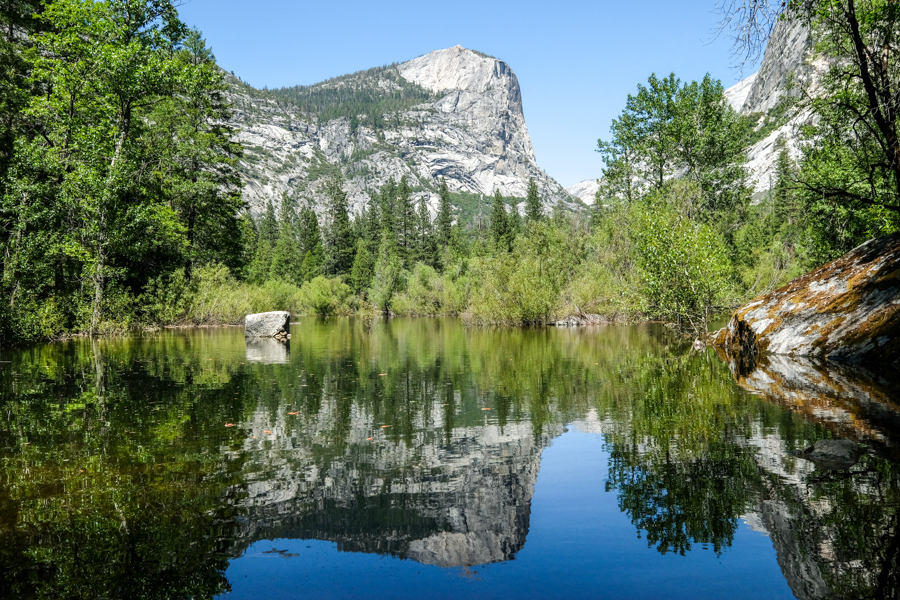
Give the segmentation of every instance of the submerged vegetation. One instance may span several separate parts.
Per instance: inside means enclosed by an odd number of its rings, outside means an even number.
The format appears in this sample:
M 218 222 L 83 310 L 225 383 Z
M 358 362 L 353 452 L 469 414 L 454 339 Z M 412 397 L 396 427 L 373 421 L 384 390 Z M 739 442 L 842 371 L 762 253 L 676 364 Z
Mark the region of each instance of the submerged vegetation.
M 404 179 L 386 183 L 359 214 L 350 214 L 339 167 L 326 169 L 328 206 L 313 206 L 303 199 L 271 198 L 263 213 L 252 218 L 242 200 L 236 163 L 243 151 L 230 128 L 225 79 L 199 33 L 184 27 L 171 0 L 26 0 L 3 13 L 0 155 L 1 337 L 3 343 L 171 325 L 237 323 L 247 313 L 279 308 L 302 314 L 390 313 L 400 315 L 460 315 L 473 324 L 544 324 L 571 314 L 599 313 L 610 318 L 660 318 L 699 335 L 722 310 L 775 287 L 874 236 L 898 229 L 897 170 L 883 154 L 898 145 L 890 124 L 879 121 L 861 133 L 848 124 L 867 96 L 847 71 L 862 68 L 853 57 L 853 33 L 831 25 L 849 17 L 834 7 L 811 12 L 816 28 L 826 28 L 822 51 L 846 59 L 828 73 L 821 98 L 780 104 L 771 115 L 742 117 L 726 103 L 721 83 L 708 75 L 700 82 L 653 75 L 628 98 L 607 139 L 598 143 L 606 165 L 594 207 L 581 212 L 547 211 L 533 182 L 525 199 L 450 192 L 442 181 L 437 208 Z M 270 92 L 324 119 L 342 117 L 377 128 L 380 114 L 399 111 L 431 97 L 389 66 L 338 78 L 319 85 Z M 748 145 L 802 107 L 820 118 L 807 128 L 801 161 L 796 164 L 782 142 L 773 189 L 752 201 L 744 157 Z M 875 42 L 896 17 L 865 1 L 853 10 L 866 17 L 863 44 Z

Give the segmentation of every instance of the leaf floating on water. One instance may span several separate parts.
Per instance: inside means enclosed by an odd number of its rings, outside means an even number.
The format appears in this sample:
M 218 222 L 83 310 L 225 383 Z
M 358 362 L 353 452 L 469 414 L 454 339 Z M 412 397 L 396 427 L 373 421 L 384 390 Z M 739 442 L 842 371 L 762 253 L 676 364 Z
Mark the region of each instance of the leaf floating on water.
M 367 437 L 367 441 L 369 441 L 373 440 L 373 437 L 369 437 L 368 439 Z
M 300 413 L 298 412 L 290 412 L 287 414 L 292 415 L 297 415 Z
M 390 425 L 382 425 L 381 428 L 386 428 L 391 427 Z
M 385 376 L 388 374 L 384 373 L 380 373 L 382 374 L 379 374 L 379 376 Z
M 236 425 L 232 423 L 226 423 L 225 426 L 227 428 L 233 427 Z
M 267 434 L 272 434 L 272 432 L 268 430 L 264 430 L 264 433 Z
M 491 408 L 483 408 L 480 410 L 487 411 L 491 410 Z

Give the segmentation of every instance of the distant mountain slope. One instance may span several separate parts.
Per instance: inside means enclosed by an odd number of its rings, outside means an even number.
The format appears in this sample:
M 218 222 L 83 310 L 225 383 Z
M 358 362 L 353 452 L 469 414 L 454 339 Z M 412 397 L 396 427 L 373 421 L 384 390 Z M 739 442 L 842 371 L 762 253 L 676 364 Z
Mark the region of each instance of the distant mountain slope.
M 318 84 L 267 91 L 256 90 L 232 78 L 231 98 L 235 105 L 234 124 L 240 129 L 239 138 L 247 148 L 241 167 L 246 197 L 254 213 L 259 211 L 270 197 L 278 204 L 283 193 L 318 208 L 324 203 L 322 185 L 329 175 L 340 172 L 346 180 L 352 210 L 360 210 L 369 197 L 391 177 L 397 180 L 406 175 L 417 194 L 436 207 L 440 177 L 445 177 L 451 191 L 488 195 L 499 189 L 504 196 L 525 197 L 529 178 L 534 178 L 547 207 L 561 202 L 570 209 L 580 205 L 561 186 L 538 167 L 523 114 L 521 92 L 515 75 L 507 63 L 460 46 L 439 50 L 402 64 L 380 67 L 332 79 Z
M 596 199 L 596 195 L 599 190 L 600 186 L 596 179 L 589 179 L 566 188 L 566 191 L 572 196 L 579 199 L 586 204 L 594 204 Z
M 811 114 L 791 108 L 793 99 L 799 96 L 803 87 L 810 86 L 814 89 L 818 74 L 824 67 L 824 63 L 813 59 L 813 42 L 808 25 L 798 20 L 784 20 L 777 24 L 769 40 L 760 71 L 726 90 L 725 94 L 736 110 L 757 120 L 757 129 L 762 135 L 748 150 L 748 168 L 751 184 L 758 195 L 769 190 L 774 180 L 775 163 L 777 158 L 776 144 L 779 138 L 784 138 L 789 153 L 795 158 L 799 157 L 799 127 L 811 119 Z

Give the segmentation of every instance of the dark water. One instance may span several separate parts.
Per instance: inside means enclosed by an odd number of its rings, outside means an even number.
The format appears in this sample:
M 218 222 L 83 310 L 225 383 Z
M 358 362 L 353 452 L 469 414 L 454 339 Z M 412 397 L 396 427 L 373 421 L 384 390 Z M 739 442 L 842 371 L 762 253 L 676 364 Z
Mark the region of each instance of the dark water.
M 736 377 L 712 351 L 697 353 L 661 328 L 645 326 L 558 330 L 479 330 L 448 320 L 363 321 L 347 319 L 293 324 L 290 347 L 269 340 L 246 346 L 241 329 L 176 332 L 118 340 L 79 340 L 2 354 L 0 373 L 0 598 L 550 598 L 897 598 L 900 566 L 897 386 L 891 374 L 840 371 L 809 363 L 772 363 Z M 848 437 L 862 443 L 865 455 L 850 469 L 829 470 L 791 454 L 822 438 Z

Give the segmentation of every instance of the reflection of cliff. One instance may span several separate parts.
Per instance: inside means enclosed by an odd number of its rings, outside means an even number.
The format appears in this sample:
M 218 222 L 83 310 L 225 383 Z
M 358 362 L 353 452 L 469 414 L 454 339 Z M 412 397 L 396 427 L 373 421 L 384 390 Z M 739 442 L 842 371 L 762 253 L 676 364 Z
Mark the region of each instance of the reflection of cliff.
M 832 597 L 894 597 L 900 571 L 899 558 L 889 550 L 897 544 L 898 478 L 893 462 L 898 452 L 900 420 L 896 374 L 844 368 L 838 365 L 784 357 L 769 357 L 746 376 L 735 375 L 740 386 L 774 403 L 784 406 L 823 426 L 834 436 L 856 440 L 871 449 L 858 465 L 846 471 L 818 470 L 811 462 L 793 457 L 787 445 L 777 436 L 753 435 L 749 442 L 757 447 L 757 463 L 766 475 L 766 491 L 745 518 L 753 528 L 769 535 L 778 554 L 779 566 L 796 597 L 802 600 Z
M 530 506 L 543 449 L 563 428 L 553 425 L 536 437 L 531 424 L 514 424 L 503 427 L 487 424 L 443 430 L 439 417 L 418 429 L 412 439 L 388 440 L 382 429 L 363 413 L 352 416 L 347 443 L 332 443 L 328 438 L 329 409 L 324 409 L 317 419 L 290 435 L 267 423 L 267 415 L 259 413 L 247 448 L 252 456 L 245 479 L 248 495 L 241 505 L 246 515 L 237 543 L 241 549 L 258 540 L 281 538 L 332 540 L 337 542 L 340 550 L 385 553 L 440 566 L 465 566 L 509 560 L 523 547 L 529 526 Z M 251 437 L 272 439 L 261 445 Z

